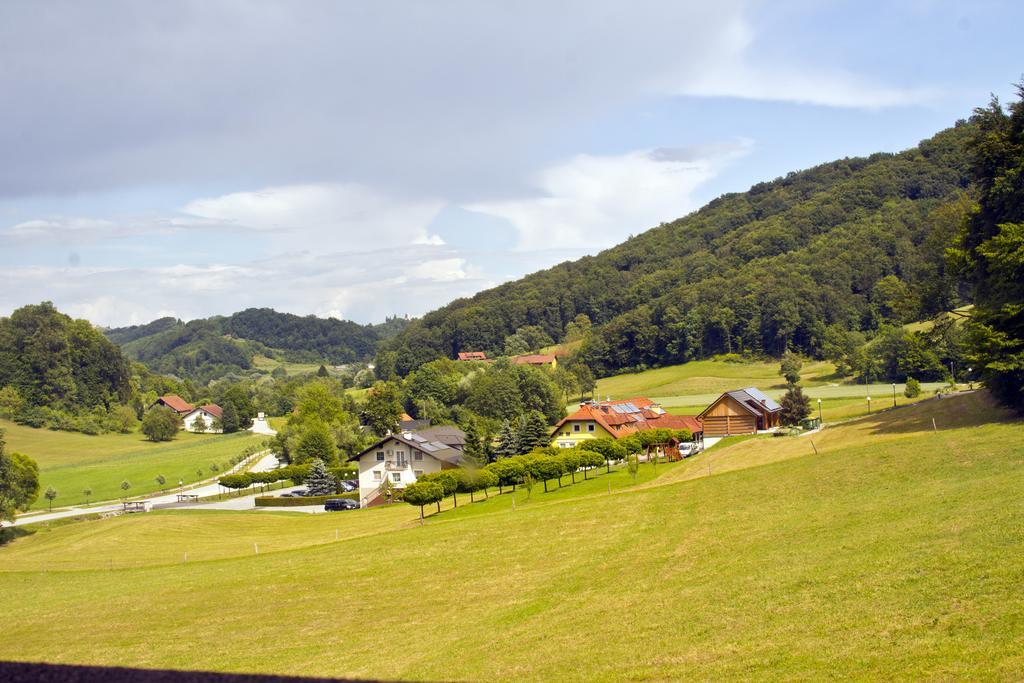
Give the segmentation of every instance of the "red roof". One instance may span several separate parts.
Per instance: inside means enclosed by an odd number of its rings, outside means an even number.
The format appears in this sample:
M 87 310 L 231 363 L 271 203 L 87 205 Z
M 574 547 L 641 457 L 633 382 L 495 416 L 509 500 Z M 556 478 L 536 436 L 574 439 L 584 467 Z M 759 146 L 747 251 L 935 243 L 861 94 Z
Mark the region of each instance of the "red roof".
M 222 419 L 223 415 L 221 414 L 223 413 L 222 409 L 219 405 L 215 404 L 206 404 L 201 407 L 201 409 L 218 419 Z
M 511 359 L 514 364 L 547 365 L 552 363 L 556 360 L 556 356 L 549 354 L 528 354 L 524 355 L 515 356 Z
M 553 432 L 557 432 L 567 422 L 592 421 L 600 425 L 615 438 L 620 438 L 640 430 L 659 429 L 686 429 L 694 433 L 703 432 L 703 426 L 699 419 L 689 416 L 670 415 L 649 399 L 639 397 L 631 399 L 584 404 L 576 411 L 558 423 Z M 631 404 L 636 410 L 622 411 L 621 406 Z
M 459 361 L 478 361 L 487 360 L 486 352 L 472 351 L 470 352 L 459 352 L 457 355 Z
M 182 414 L 190 412 L 194 409 L 194 406 L 177 395 L 166 395 L 161 397 L 155 402 L 166 406 L 177 412 Z

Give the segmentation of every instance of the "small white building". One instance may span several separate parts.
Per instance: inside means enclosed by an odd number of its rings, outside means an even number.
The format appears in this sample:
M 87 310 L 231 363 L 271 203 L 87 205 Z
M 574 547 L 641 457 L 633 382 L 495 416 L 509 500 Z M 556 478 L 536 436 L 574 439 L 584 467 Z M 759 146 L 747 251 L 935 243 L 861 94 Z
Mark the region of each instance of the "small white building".
M 414 482 L 422 475 L 461 466 L 465 456 L 461 450 L 436 440 L 431 440 L 425 436 L 407 432 L 387 436 L 349 460 L 358 462 L 360 503 L 363 508 L 386 502 L 379 495 L 381 484 L 387 478 L 395 488 L 400 489 Z
M 214 429 L 214 423 L 215 419 L 219 423 L 223 415 L 221 407 L 215 404 L 208 404 L 196 408 L 184 415 L 182 419 L 183 430 L 193 432 L 197 431 L 196 426 L 201 420 L 205 425 L 205 432 L 219 433 L 223 432 L 221 428 Z

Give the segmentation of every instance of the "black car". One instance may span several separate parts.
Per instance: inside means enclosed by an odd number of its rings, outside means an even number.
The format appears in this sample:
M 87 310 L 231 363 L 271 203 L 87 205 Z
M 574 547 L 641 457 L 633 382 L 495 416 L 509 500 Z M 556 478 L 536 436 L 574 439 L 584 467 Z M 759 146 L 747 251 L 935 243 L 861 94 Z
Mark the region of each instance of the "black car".
M 359 508 L 359 504 L 357 501 L 350 499 L 328 499 L 325 503 L 325 511 L 337 511 L 357 509 Z

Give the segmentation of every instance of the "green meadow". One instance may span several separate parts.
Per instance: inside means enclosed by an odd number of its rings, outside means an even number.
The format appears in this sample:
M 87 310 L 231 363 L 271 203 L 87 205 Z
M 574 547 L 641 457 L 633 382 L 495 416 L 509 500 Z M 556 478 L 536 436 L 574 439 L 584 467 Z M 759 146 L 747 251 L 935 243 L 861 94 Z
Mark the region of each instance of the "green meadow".
M 636 484 L 621 470 L 543 494 L 541 487 L 467 503 L 429 515 L 423 527 L 410 505 L 319 515 L 253 512 L 171 512 L 69 524 L 20 538 L 0 549 L 0 659 L 309 675 L 431 680 L 812 679 L 1021 679 L 1024 675 L 1024 543 L 1021 474 L 1024 470 L 1024 427 L 977 394 L 925 402 L 846 423 L 811 436 L 736 439 L 673 466 L 643 464 Z M 182 540 L 191 546 L 188 562 L 180 551 Z
M 39 464 L 41 491 L 51 486 L 59 493 L 53 505 L 57 507 L 85 503 L 84 489 L 91 488 L 93 492 L 90 501 L 115 499 L 124 495 L 119 485 L 126 480 L 131 484 L 128 494 L 134 496 L 160 490 L 154 478 L 162 473 L 171 486 L 181 480 L 188 484 L 212 477 L 209 466 L 215 463 L 221 468 L 227 468 L 229 459 L 240 454 L 248 445 L 260 443 L 265 437 L 244 433 L 224 435 L 180 433 L 172 442 L 152 443 L 139 433 L 93 435 L 30 428 L 0 419 L 0 429 L 4 430 L 8 450 L 23 452 Z M 33 508 L 40 509 L 48 508 L 48 501 L 40 495 Z

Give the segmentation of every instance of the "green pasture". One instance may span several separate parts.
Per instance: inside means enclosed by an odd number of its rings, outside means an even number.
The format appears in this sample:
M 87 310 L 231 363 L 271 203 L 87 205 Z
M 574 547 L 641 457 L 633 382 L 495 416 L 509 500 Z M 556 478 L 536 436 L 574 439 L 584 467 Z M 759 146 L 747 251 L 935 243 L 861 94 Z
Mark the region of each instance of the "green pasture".
M 17 539 L 0 550 L 0 659 L 303 675 L 425 680 L 822 679 L 1020 679 L 1024 676 L 1023 499 L 1024 424 L 1008 418 L 979 395 L 934 400 L 847 423 L 812 436 L 736 440 L 607 494 L 601 478 L 520 504 L 507 495 L 430 516 L 422 527 L 412 506 L 310 516 L 285 513 L 165 513 L 80 523 Z M 167 540 L 180 524 L 197 549 L 187 562 Z M 101 556 L 115 552 L 149 558 L 148 566 L 102 565 Z M 401 656 L 384 656 L 381 648 L 398 634 L 414 634 L 402 639 Z M 206 559 L 199 550 L 231 543 L 237 550 Z M 81 558 L 77 566 L 57 565 L 57 558 L 70 554 Z
M 85 503 L 84 488 L 92 488 L 91 501 L 115 499 L 124 495 L 120 487 L 121 482 L 127 480 L 131 485 L 127 495 L 134 496 L 160 490 L 154 478 L 162 473 L 170 486 L 182 479 L 187 485 L 213 476 L 208 467 L 215 462 L 222 469 L 229 467 L 228 461 L 241 453 L 248 445 L 260 443 L 265 437 L 253 435 L 247 432 L 227 435 L 180 433 L 172 442 L 152 443 L 139 433 L 92 435 L 30 428 L 0 419 L 0 429 L 4 430 L 8 449 L 21 452 L 33 458 L 39 464 L 41 491 L 52 486 L 58 493 L 53 506 L 58 507 Z M 40 509 L 48 508 L 48 502 L 41 494 L 33 508 Z

